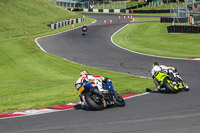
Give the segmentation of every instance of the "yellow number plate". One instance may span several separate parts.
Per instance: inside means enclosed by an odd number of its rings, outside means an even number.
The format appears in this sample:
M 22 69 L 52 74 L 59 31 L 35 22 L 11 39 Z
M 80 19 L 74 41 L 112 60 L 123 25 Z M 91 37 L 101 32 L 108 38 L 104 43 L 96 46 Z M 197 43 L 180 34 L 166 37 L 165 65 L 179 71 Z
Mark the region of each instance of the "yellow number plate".
M 82 86 L 78 91 L 78 95 L 80 95 L 84 90 L 84 86 Z

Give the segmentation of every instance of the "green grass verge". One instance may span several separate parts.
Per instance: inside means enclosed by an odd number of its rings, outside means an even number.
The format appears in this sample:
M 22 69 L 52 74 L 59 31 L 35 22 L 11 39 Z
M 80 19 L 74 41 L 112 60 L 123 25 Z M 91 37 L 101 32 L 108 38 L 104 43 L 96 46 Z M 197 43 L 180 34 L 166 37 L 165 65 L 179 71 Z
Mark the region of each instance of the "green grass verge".
M 134 23 L 130 24 L 119 32 L 113 37 L 114 42 L 119 45 L 125 48 L 142 53 L 160 56 L 170 57 L 187 58 L 199 58 L 200 56 L 200 45 L 198 45 L 200 40 L 200 35 L 198 34 L 168 34 L 167 30 L 167 26 L 171 25 L 172 24 L 164 23 L 152 22 L 150 23 Z M 135 21 L 143 21 L 154 20 L 158 20 L 158 18 L 135 18 Z
M 47 0 L 22 0 L 18 1 L 14 0 L 2 0 L 0 3 L 1 10 L 0 11 L 0 73 L 0 112 L 7 113 L 14 110 L 36 108 L 40 108 L 46 106 L 53 106 L 58 104 L 62 104 L 79 101 L 74 85 L 79 76 L 79 70 L 86 69 L 91 73 L 95 75 L 107 76 L 112 79 L 115 89 L 121 94 L 132 93 L 136 94 L 144 92 L 146 88 L 154 88 L 153 80 L 147 79 L 142 79 L 136 76 L 120 73 L 104 70 L 96 69 L 88 66 L 80 65 L 64 60 L 61 58 L 41 51 L 35 42 L 35 38 L 46 35 L 57 33 L 72 28 L 72 26 L 66 26 L 52 31 L 46 24 L 71 18 L 78 18 L 83 16 L 81 14 L 73 13 L 66 10 L 53 4 Z M 94 20 L 87 18 L 85 23 L 76 24 L 75 27 L 90 23 Z

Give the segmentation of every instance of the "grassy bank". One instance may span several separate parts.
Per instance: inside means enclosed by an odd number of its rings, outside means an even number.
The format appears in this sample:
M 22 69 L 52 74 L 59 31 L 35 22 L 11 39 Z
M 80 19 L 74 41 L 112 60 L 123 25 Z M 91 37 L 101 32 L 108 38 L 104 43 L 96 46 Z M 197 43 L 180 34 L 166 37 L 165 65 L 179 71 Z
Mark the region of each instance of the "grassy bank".
M 66 26 L 56 30 L 52 30 L 46 25 L 50 23 L 72 18 L 78 18 L 83 16 L 81 14 L 73 13 L 55 5 L 47 0 L 22 0 L 18 1 L 14 0 L 2 0 L 0 3 L 1 8 L 0 13 L 0 65 L 0 112 L 9 112 L 10 110 L 14 110 L 36 108 L 79 101 L 74 84 L 79 76 L 79 70 L 86 69 L 90 72 L 95 75 L 107 76 L 111 78 L 117 91 L 121 94 L 130 93 L 134 93 L 136 94 L 144 92 L 146 88 L 154 88 L 152 80 L 139 78 L 136 76 L 97 69 L 72 63 L 54 55 L 42 52 L 35 42 L 35 38 L 41 36 L 57 33 L 72 28 L 71 26 Z M 92 19 L 86 19 L 85 24 L 91 23 Z M 75 27 L 83 25 L 84 23 L 76 24 Z
M 167 23 L 151 22 L 153 23 L 134 23 L 130 24 L 122 30 L 116 34 L 113 38 L 114 42 L 121 46 L 131 50 L 136 51 L 142 53 L 160 56 L 172 57 L 185 58 L 199 58 L 200 56 L 200 45 L 198 45 L 200 40 L 199 38 L 200 36 L 199 34 L 168 34 L 167 30 L 167 26 L 172 25 Z M 135 18 L 135 21 L 143 21 L 154 20 L 158 20 L 158 18 Z

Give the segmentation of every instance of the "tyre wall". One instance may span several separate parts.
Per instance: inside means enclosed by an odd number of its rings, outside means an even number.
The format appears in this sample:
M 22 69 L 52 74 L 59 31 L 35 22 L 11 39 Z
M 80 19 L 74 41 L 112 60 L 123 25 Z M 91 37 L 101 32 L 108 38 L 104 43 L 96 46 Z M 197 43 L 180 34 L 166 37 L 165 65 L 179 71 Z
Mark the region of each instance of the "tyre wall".
M 64 26 L 69 25 L 80 23 L 85 21 L 85 20 L 84 16 L 83 18 L 79 18 L 75 19 L 65 20 L 60 22 L 54 23 L 47 25 L 52 29 L 57 29 Z
M 173 23 L 171 22 L 175 21 L 175 23 L 187 23 L 188 22 L 188 18 L 177 18 L 165 17 L 161 17 L 160 20 L 161 23 Z
M 158 10 L 134 10 L 131 12 L 136 13 L 170 13 L 170 9 L 162 9 Z
M 187 26 L 176 25 L 172 26 L 169 26 L 167 27 L 168 33 L 200 33 L 200 27 L 196 26 Z

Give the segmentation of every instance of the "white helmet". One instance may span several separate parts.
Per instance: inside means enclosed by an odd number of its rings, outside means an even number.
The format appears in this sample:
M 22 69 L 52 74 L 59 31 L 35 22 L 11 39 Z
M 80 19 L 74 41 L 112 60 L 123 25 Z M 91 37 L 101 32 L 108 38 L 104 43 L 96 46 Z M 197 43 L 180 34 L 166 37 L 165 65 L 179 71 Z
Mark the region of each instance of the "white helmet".
M 162 70 L 160 66 L 156 65 L 154 66 L 153 67 L 151 71 L 151 72 L 152 77 L 157 71 L 161 71 Z

